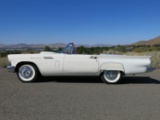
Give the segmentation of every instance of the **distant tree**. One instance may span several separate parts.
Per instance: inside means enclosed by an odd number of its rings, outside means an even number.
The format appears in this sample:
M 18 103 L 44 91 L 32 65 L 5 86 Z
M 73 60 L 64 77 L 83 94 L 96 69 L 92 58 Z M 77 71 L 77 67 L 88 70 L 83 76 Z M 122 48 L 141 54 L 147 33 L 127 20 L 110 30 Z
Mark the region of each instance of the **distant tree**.
M 138 47 L 133 49 L 134 52 L 146 52 L 159 51 L 160 49 L 160 48 L 153 46 L 147 47 L 149 46 L 144 46 L 146 47 Z
M 52 51 L 52 50 L 49 46 L 45 46 L 44 51 Z
M 114 50 L 116 50 L 116 51 L 125 53 L 126 51 L 126 47 L 124 46 L 119 45 L 115 47 Z
M 5 57 L 9 54 L 20 54 L 22 52 L 18 50 L 3 50 L 5 51 L 0 51 L 0 57 Z
M 79 46 L 81 47 L 77 47 L 76 52 L 79 54 L 85 53 L 86 49 L 84 46 Z
M 98 54 L 103 53 L 104 50 L 108 50 L 110 48 L 104 47 L 92 47 L 88 48 L 90 47 L 79 46 L 78 48 L 77 46 L 76 53 L 81 54 Z
M 63 48 L 61 47 L 59 47 L 58 49 L 59 53 Z

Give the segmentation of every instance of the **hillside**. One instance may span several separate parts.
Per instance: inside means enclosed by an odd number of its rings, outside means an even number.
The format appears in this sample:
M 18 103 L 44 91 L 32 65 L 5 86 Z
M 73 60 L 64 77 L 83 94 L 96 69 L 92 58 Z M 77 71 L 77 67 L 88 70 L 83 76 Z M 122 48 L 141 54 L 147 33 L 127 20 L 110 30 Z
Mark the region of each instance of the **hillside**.
M 153 45 L 160 44 L 160 36 L 157 37 L 152 39 L 151 39 L 147 41 L 142 40 L 144 41 L 139 41 L 133 44 L 136 45 Z

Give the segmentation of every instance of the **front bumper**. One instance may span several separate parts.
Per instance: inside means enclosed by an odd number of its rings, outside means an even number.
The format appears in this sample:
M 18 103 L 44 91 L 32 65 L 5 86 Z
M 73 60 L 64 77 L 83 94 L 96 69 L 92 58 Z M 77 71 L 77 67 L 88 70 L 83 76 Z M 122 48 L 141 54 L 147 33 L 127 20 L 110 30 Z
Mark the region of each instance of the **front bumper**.
M 10 72 L 15 72 L 15 67 L 10 65 L 6 67 L 9 73 Z

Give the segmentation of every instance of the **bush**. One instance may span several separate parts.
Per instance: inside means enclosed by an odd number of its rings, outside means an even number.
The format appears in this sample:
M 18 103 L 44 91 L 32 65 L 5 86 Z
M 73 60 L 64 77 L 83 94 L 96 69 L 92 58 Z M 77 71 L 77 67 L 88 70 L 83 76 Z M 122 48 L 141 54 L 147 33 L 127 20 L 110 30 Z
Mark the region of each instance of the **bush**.
M 151 61 L 151 67 L 155 68 L 159 68 L 159 59 L 155 56 L 154 55 L 151 59 L 152 63 Z
M 133 52 L 146 52 L 159 51 L 159 48 L 154 46 L 150 47 L 138 47 L 133 49 Z

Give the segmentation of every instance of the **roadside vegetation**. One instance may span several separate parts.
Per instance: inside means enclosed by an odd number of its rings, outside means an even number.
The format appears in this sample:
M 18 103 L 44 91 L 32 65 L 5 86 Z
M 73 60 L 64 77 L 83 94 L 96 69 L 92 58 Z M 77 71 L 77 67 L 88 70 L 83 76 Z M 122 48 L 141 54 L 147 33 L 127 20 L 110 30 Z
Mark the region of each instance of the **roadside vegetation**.
M 140 56 L 138 55 L 145 56 L 152 56 L 151 61 L 152 59 L 152 63 L 151 66 L 157 69 L 160 68 L 160 45 L 151 45 L 153 46 L 147 45 L 125 45 L 127 46 L 121 45 L 117 45 L 117 46 L 99 47 L 92 47 L 78 46 L 76 49 L 76 54 L 114 54 L 123 55 Z M 31 53 L 37 53 L 41 51 L 37 51 L 30 49 L 27 50 L 22 50 L 4 51 L 0 51 L 0 65 L 1 67 L 5 67 L 8 64 L 7 57 L 8 54 L 14 54 Z M 52 51 L 57 52 L 61 50 L 63 48 L 55 49 L 53 51 L 53 49 L 47 46 L 44 49 L 44 51 Z
M 7 57 L 3 57 L 1 58 L 0 59 L 0 67 L 6 67 L 9 63 L 7 59 Z
M 7 58 L 7 55 L 10 54 L 16 54 L 29 53 L 34 53 L 34 51 L 32 50 L 2 50 L 4 51 L 0 51 L 0 67 L 5 67 L 10 64 Z

